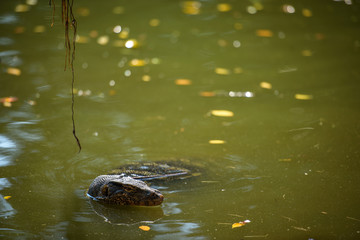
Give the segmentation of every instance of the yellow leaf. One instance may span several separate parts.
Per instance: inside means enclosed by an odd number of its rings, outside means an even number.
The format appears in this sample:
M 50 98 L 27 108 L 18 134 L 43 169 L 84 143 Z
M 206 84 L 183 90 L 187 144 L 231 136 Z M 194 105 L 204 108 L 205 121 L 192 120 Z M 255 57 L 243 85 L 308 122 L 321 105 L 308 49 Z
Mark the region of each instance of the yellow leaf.
M 184 1 L 182 4 L 182 9 L 183 13 L 190 15 L 196 15 L 200 13 L 200 11 L 201 3 L 198 1 Z
M 192 84 L 191 80 L 187 79 L 176 79 L 175 82 L 176 85 L 191 85 Z
M 217 4 L 217 10 L 220 12 L 227 12 L 231 10 L 232 8 L 233 7 L 229 4 L 225 3 L 219 3 L 221 4 Z
M 109 41 L 109 36 L 103 35 L 105 36 L 101 36 L 97 39 L 97 43 L 100 45 L 106 45 Z
M 295 94 L 295 99 L 302 100 L 309 100 L 313 99 L 313 96 L 312 95 L 302 94 Z
M 12 197 L 10 196 L 4 196 L 3 198 L 6 200 L 10 199 Z
M 155 27 L 159 26 L 160 22 L 160 20 L 155 18 L 153 19 L 151 19 L 149 23 L 150 26 Z
M 132 59 L 129 64 L 131 66 L 144 66 L 146 64 L 145 60 L 139 59 Z
M 36 33 L 40 33 L 45 32 L 45 28 L 46 29 L 44 25 L 38 25 L 36 26 L 35 26 L 33 31 Z
M 215 68 L 215 73 L 219 74 L 220 75 L 229 75 L 230 74 L 230 70 L 225 68 Z
M 312 15 L 312 14 L 311 10 L 305 8 L 301 10 L 303 11 L 302 12 L 303 16 L 307 17 L 311 17 Z
M 273 32 L 270 30 L 264 29 L 260 29 L 256 31 L 256 35 L 262 37 L 271 37 L 273 36 Z
M 150 229 L 150 227 L 149 226 L 141 225 L 143 226 L 139 226 L 139 230 L 140 229 L 144 231 L 149 231 Z
M 244 226 L 246 224 L 243 222 L 240 222 L 232 224 L 232 228 L 235 228 Z
M 213 116 L 228 117 L 233 117 L 234 115 L 235 114 L 231 111 L 227 110 L 212 110 L 211 113 Z
M 148 75 L 144 75 L 143 74 L 142 79 L 144 82 L 149 82 L 151 79 L 152 78 Z
M 7 73 L 11 75 L 20 76 L 21 74 L 21 70 L 18 68 L 14 68 L 10 67 L 8 68 L 7 69 Z
M 28 5 L 24 4 L 18 4 L 17 6 L 16 4 L 15 11 L 16 12 L 25 12 L 29 11 L 30 7 Z
M 216 93 L 211 91 L 203 91 L 199 93 L 201 95 L 199 96 L 206 97 L 212 97 L 216 96 Z
M 221 140 L 209 140 L 209 144 L 225 144 L 226 142 L 227 141 Z
M 79 43 L 88 43 L 89 42 L 89 38 L 87 36 L 83 36 L 77 35 L 76 38 L 76 42 Z
M 232 228 L 235 228 L 244 226 L 246 224 L 252 222 L 249 220 L 245 220 L 243 221 L 242 221 L 232 224 Z
M 267 89 L 271 89 L 272 87 L 271 83 L 265 82 L 261 82 L 260 85 L 261 88 Z
M 311 54 L 313 54 L 311 50 L 303 50 L 302 53 L 302 55 L 308 57 L 313 55 Z

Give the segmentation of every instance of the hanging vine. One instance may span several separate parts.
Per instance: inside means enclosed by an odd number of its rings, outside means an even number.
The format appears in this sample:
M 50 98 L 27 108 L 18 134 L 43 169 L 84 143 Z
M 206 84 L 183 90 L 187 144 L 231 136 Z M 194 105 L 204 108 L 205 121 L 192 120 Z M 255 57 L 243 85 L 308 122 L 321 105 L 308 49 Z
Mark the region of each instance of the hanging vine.
M 74 0 L 62 0 L 62 22 L 64 26 L 65 34 L 65 62 L 64 71 L 66 71 L 68 65 L 69 66 L 72 74 L 71 93 L 72 105 L 71 103 L 72 121 L 72 125 L 73 129 L 72 132 L 75 139 L 79 148 L 79 153 L 82 148 L 79 139 L 76 134 L 75 123 L 75 116 L 74 107 L 75 103 L 74 94 L 74 83 L 75 81 L 74 66 L 73 66 L 75 58 L 75 45 L 77 29 L 77 22 L 72 11 Z M 53 8 L 52 21 L 51 26 L 55 25 L 54 24 L 55 4 L 54 0 L 49 0 L 49 5 L 54 7 Z M 69 35 L 69 29 L 73 30 L 72 39 Z

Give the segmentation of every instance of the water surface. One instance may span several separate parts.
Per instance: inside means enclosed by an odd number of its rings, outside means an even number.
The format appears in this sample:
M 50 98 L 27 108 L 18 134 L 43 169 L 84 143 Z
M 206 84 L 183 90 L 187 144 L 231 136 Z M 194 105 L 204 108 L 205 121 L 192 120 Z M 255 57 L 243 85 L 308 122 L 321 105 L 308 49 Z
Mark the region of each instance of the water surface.
M 64 70 L 64 33 L 60 15 L 60 4 L 56 5 L 54 25 L 51 29 L 52 10 L 45 2 L 27 1 L 22 5 L 13 1 L 2 1 L 0 11 L 1 105 L 0 132 L 0 237 L 13 239 L 186 239 L 359 239 L 360 210 L 359 205 L 359 147 L 360 127 L 359 120 L 360 44 L 359 1 L 245 1 L 136 1 L 94 2 L 75 0 L 74 12 L 78 22 L 78 39 L 76 47 L 75 73 L 76 83 L 75 114 L 77 130 L 83 149 L 79 154 L 71 132 L 71 73 Z M 186 180 L 153 185 L 164 193 L 165 201 L 159 208 L 120 208 L 108 207 L 89 201 L 84 193 L 94 178 L 122 164 L 140 161 L 153 161 L 185 157 L 203 166 L 202 175 Z M 252 221 L 242 227 L 232 229 L 231 224 L 246 220 Z M 141 225 L 151 226 L 147 233 L 139 229 Z

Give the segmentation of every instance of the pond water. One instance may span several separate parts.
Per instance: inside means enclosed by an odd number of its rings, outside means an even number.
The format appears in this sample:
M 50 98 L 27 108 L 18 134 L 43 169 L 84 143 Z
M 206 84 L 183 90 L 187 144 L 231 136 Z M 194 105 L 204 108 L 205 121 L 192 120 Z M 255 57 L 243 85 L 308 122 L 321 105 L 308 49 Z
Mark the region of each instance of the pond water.
M 52 9 L 46 1 L 19 1 L 1 0 L 0 11 L 1 104 L 0 109 L 0 236 L 5 239 L 288 239 L 360 239 L 359 174 L 360 120 L 360 12 L 358 0 L 288 1 L 262 0 L 244 1 L 106 1 L 102 2 L 79 0 L 74 1 L 74 13 L 78 23 L 75 67 L 75 110 L 76 130 L 82 145 L 80 154 L 72 134 L 71 111 L 71 71 L 64 71 L 65 48 L 60 1 L 56 1 L 54 25 L 51 29 Z M 142 161 L 171 160 L 182 157 L 203 166 L 201 175 L 190 179 L 153 185 L 163 192 L 165 199 L 161 206 L 152 208 L 102 206 L 86 198 L 85 191 L 94 178 L 122 164 Z M 249 220 L 243 227 L 232 228 L 232 224 Z M 149 232 L 139 229 L 140 225 L 150 226 Z

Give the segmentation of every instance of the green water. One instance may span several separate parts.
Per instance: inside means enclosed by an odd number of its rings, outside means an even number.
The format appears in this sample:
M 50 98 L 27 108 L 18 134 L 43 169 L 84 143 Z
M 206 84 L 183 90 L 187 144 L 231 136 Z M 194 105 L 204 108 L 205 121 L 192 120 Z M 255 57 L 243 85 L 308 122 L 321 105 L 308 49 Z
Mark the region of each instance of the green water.
M 17 6 L 26 2 L 3 0 L 0 4 L 0 55 L 1 59 L 0 98 L 12 96 L 18 99 L 9 106 L 0 106 L 0 236 L 5 239 L 354 239 L 360 238 L 359 178 L 360 122 L 359 99 L 360 75 L 360 2 L 356 0 L 338 1 L 205 1 L 188 3 L 179 1 L 75 1 L 74 8 L 80 39 L 76 46 L 75 75 L 76 81 L 75 114 L 77 133 L 84 149 L 79 153 L 71 132 L 71 72 L 64 70 L 64 31 L 61 22 L 59 0 L 56 7 L 55 24 L 51 29 L 52 10 L 45 1 L 27 1 L 28 7 L 23 10 Z M 188 180 L 153 185 L 165 194 L 165 202 L 157 208 L 116 208 L 99 205 L 86 198 L 84 193 L 94 177 L 125 163 L 185 157 L 203 166 L 202 175 Z M 137 48 L 120 47 L 129 39 L 135 39 L 139 44 Z M 234 116 L 214 116 L 211 110 L 225 110 Z M 244 220 L 252 221 L 243 227 L 231 229 L 232 224 Z M 122 27 L 122 38 L 112 30 L 118 25 Z M 140 59 L 140 66 L 131 66 L 131 59 Z M 152 228 L 147 232 L 138 229 L 142 224 Z M 176 84 L 178 79 L 187 79 L 187 85 Z M 222 140 L 221 144 L 210 144 L 209 140 Z

